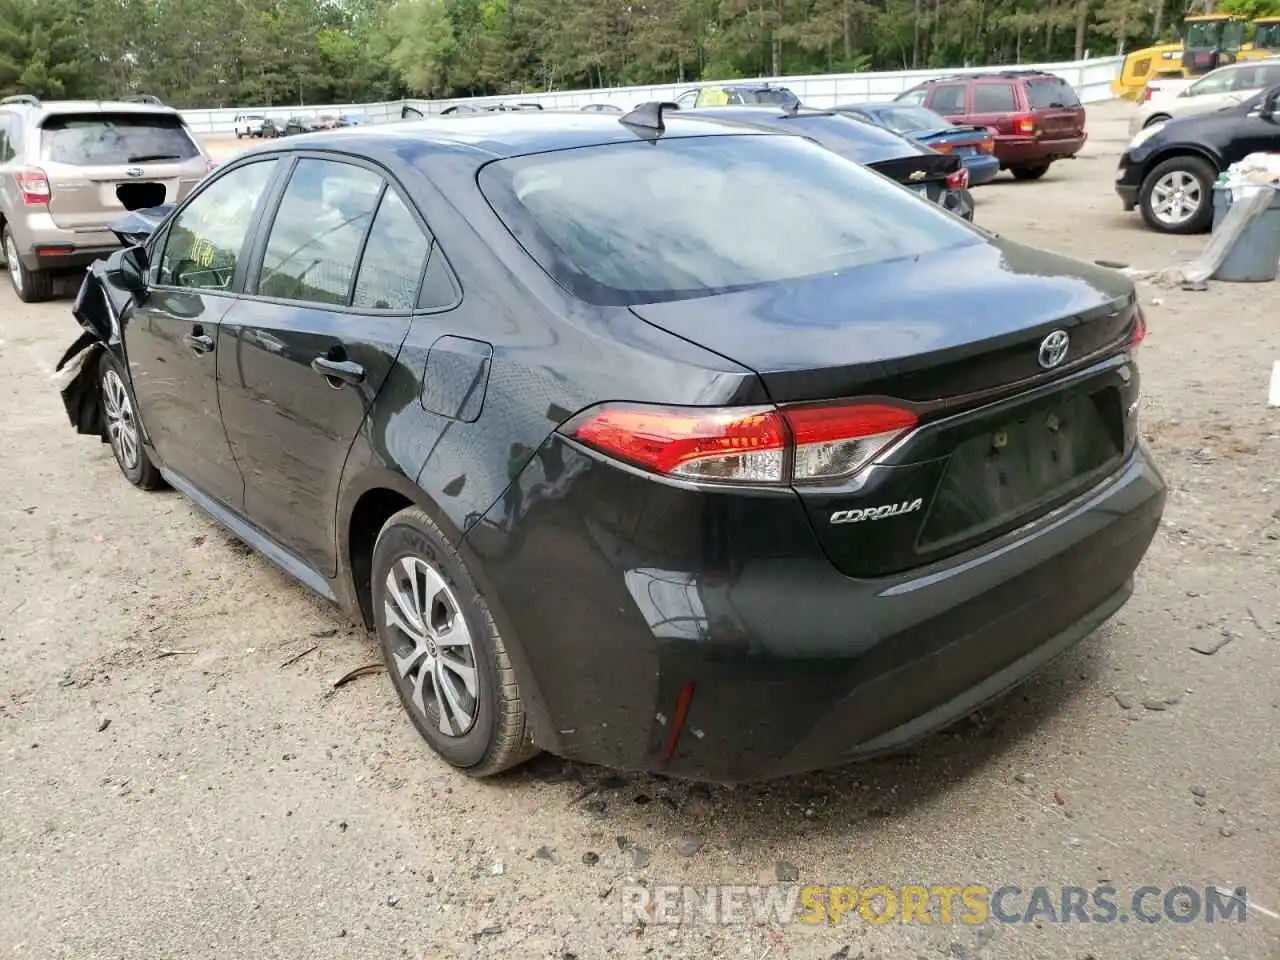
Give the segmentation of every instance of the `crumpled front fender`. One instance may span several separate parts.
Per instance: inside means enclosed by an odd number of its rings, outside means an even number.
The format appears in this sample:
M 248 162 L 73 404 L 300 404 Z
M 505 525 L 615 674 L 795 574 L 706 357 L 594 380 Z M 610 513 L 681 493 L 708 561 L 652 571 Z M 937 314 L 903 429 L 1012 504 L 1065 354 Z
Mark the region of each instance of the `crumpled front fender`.
M 100 355 L 104 346 L 95 333 L 86 331 L 79 336 L 58 361 L 52 380 L 59 392 L 71 423 L 78 433 L 105 437 L 102 427 L 99 392 L 97 386 L 97 373 Z

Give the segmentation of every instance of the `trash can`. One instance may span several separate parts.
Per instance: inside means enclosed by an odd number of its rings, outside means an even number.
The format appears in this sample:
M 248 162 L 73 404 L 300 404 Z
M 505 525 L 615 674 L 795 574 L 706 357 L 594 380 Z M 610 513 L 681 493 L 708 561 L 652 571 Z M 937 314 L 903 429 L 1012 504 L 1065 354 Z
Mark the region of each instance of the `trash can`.
M 1266 211 L 1249 222 L 1235 242 L 1213 275 L 1213 279 L 1232 282 L 1263 282 L 1275 280 L 1280 270 L 1280 189 L 1261 184 L 1272 192 L 1272 202 Z M 1214 185 L 1214 233 L 1218 230 L 1232 205 L 1232 187 L 1224 185 Z

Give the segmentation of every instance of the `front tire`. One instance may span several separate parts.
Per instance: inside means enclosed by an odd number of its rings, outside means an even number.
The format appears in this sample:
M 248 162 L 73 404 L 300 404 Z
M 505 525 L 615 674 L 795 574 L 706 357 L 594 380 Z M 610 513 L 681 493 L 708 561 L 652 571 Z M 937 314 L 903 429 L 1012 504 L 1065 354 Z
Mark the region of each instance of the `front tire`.
M 99 359 L 98 382 L 101 405 L 103 434 L 110 446 L 121 472 L 130 483 L 143 490 L 155 490 L 165 487 L 164 481 L 143 445 L 141 427 L 137 415 L 137 405 L 126 374 L 110 352 L 104 349 Z
M 426 512 L 411 506 L 390 517 L 380 533 L 374 549 L 371 589 L 375 626 L 394 688 L 420 735 L 446 762 L 472 777 L 488 777 L 521 763 L 537 753 L 527 733 L 525 713 L 512 665 L 485 598 L 479 592 L 463 560 Z
M 1209 162 L 1197 156 L 1177 156 L 1158 164 L 1145 178 L 1139 193 L 1139 205 L 1144 221 L 1154 230 L 1164 233 L 1184 235 L 1207 232 L 1212 225 L 1213 211 L 1212 190 L 1218 173 Z
M 1011 172 L 1016 181 L 1033 181 L 1041 179 L 1047 172 L 1049 168 L 1049 163 L 1044 165 L 1022 166 L 1011 167 Z
M 2 233 L 6 264 L 12 287 L 19 299 L 26 303 L 33 303 L 47 301 L 53 296 L 54 277 L 49 271 L 29 270 L 22 264 L 10 227 L 6 223 Z

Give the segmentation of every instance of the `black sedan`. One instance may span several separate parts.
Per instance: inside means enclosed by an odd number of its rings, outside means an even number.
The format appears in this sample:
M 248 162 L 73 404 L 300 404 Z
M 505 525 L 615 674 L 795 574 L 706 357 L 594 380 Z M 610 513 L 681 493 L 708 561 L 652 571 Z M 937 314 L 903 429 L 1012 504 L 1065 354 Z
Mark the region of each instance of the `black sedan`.
M 1166 488 L 1139 437 L 1137 349 L 1146 328 L 1130 282 L 1120 274 L 989 235 L 810 141 L 645 106 L 624 115 L 510 112 L 401 123 L 268 142 L 211 173 L 143 242 L 93 266 L 74 308 L 85 333 L 59 365 L 72 424 L 108 442 L 125 479 L 144 490 L 171 485 L 278 566 L 376 631 L 395 691 L 422 737 L 449 763 L 476 777 L 500 772 L 541 749 L 609 766 L 732 782 L 827 766 L 898 747 L 970 713 L 1082 639 L 1122 607 L 1162 514 Z
M 965 219 L 973 220 L 974 203 L 969 190 L 969 176 L 960 158 L 940 153 L 867 120 L 834 112 L 805 108 L 793 103 L 791 107 L 729 106 L 683 111 L 684 115 L 796 134 L 810 138 L 829 150 L 865 165 L 936 202 Z
M 1280 87 L 1273 87 L 1238 105 L 1210 113 L 1178 118 L 1148 126 L 1135 136 L 1120 160 L 1115 187 L 1127 212 L 1138 206 L 1147 225 L 1158 231 L 1175 235 L 1208 232 L 1213 222 L 1213 185 L 1221 171 L 1253 152 L 1280 152 Z

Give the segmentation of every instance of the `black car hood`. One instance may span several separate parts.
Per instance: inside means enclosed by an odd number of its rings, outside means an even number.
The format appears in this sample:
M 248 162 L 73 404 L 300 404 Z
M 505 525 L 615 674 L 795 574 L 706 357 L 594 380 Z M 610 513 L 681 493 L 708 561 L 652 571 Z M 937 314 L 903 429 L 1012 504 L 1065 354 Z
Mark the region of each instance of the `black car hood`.
M 634 306 L 632 312 L 663 330 L 706 347 L 757 372 L 778 402 L 846 396 L 874 385 L 907 399 L 929 399 L 982 382 L 1019 379 L 1021 367 L 1000 369 L 1001 351 L 1017 350 L 1020 357 L 1026 347 L 1059 326 L 1072 333 L 1072 357 L 1087 354 L 1116 339 L 1131 320 L 1132 282 L 1117 272 L 997 238 L 920 257 L 715 296 Z M 959 365 L 987 370 L 966 369 L 953 383 L 946 371 Z
M 1209 112 L 1170 119 L 1144 146 L 1173 143 L 1193 143 L 1210 146 L 1219 149 L 1236 136 L 1238 126 L 1251 110 L 1261 102 L 1265 92 L 1258 94 L 1246 101 Z

